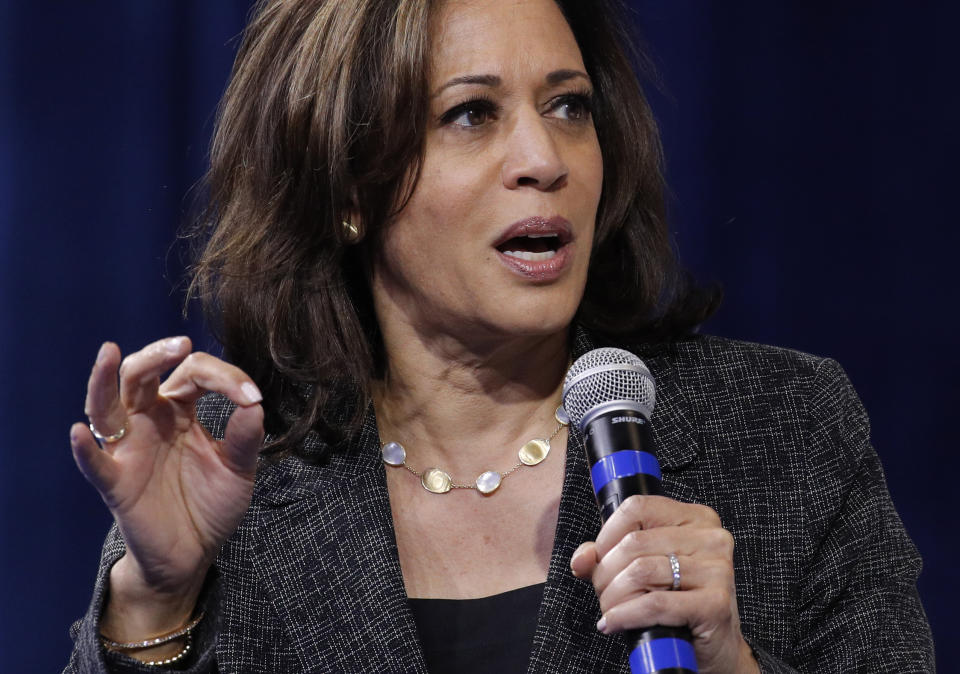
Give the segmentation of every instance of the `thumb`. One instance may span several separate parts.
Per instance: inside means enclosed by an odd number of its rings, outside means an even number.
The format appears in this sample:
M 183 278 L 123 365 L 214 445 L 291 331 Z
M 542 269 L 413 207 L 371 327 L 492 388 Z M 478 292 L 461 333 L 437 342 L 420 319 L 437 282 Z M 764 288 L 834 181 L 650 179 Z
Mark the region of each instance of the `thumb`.
M 229 420 L 226 427 L 224 439 L 220 449 L 225 462 L 230 468 L 239 473 L 248 474 L 255 472 L 259 450 L 263 442 L 264 434 L 263 424 L 264 414 L 262 406 L 258 404 L 236 408 Z
M 574 553 L 571 558 L 571 569 L 574 575 L 579 578 L 590 578 L 598 563 L 595 541 L 588 541 L 581 544 Z
M 102 450 L 94 438 L 88 427 L 81 423 L 75 423 L 70 430 L 70 444 L 74 459 L 82 474 L 99 492 L 103 498 L 112 488 L 117 478 L 117 470 L 113 459 L 108 452 Z

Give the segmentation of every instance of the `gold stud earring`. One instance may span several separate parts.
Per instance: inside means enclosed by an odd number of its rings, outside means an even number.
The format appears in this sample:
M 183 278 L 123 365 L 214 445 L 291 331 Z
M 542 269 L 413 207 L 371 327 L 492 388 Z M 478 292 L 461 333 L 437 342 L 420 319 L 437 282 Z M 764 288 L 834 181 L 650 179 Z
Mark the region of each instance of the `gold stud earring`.
M 361 236 L 359 227 L 350 220 L 343 220 L 342 225 L 344 238 L 346 242 L 351 244 L 356 243 L 360 240 Z

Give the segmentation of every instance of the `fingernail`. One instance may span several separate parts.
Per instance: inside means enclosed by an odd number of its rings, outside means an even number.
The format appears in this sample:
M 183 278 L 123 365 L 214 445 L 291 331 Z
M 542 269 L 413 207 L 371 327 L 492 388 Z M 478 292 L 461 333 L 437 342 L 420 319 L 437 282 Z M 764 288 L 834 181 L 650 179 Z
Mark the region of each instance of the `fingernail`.
M 252 382 L 246 382 L 241 385 L 241 390 L 249 404 L 258 403 L 262 401 L 262 395 L 258 388 Z
M 107 342 L 101 345 L 96 357 L 96 362 L 99 363 L 105 358 L 106 352 Z
M 598 621 L 596 626 L 598 631 L 603 632 L 605 633 L 606 625 L 606 619 L 604 615 L 599 621 Z
M 185 337 L 176 337 L 166 340 L 165 348 L 168 354 L 173 355 L 179 352 L 185 341 Z

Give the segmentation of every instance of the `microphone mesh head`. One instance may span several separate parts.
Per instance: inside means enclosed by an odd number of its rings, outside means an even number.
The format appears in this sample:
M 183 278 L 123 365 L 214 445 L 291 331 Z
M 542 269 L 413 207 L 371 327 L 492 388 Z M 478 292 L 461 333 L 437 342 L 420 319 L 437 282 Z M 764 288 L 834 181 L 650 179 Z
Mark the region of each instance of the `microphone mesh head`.
M 566 375 L 563 390 L 563 406 L 572 422 L 582 429 L 585 417 L 598 407 L 611 408 L 620 402 L 625 407 L 638 410 L 649 420 L 655 405 L 655 385 L 651 374 L 641 359 L 631 352 L 615 348 L 600 348 L 588 352 L 576 360 Z

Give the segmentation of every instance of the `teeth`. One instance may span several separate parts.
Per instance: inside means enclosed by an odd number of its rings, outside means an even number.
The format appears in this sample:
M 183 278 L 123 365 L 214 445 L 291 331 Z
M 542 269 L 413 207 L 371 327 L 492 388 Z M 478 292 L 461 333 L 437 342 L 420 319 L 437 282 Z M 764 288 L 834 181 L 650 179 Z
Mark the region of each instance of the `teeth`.
M 548 251 L 537 253 L 525 251 L 504 251 L 504 254 L 510 256 L 527 261 L 541 261 L 550 259 L 556 255 L 556 251 Z
M 552 237 L 556 238 L 558 235 L 554 233 L 547 233 L 545 234 L 530 234 L 524 235 L 528 238 L 534 239 L 541 238 L 547 238 Z

